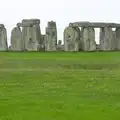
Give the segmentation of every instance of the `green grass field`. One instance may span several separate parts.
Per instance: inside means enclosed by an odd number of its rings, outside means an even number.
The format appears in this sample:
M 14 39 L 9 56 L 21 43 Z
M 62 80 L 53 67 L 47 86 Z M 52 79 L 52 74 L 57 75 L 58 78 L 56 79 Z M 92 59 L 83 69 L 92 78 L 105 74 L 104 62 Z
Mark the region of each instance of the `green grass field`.
M 76 53 L 72 53 L 58 52 L 60 53 L 52 52 L 37 52 L 19 53 L 1 52 L 0 55 L 0 120 L 120 120 L 120 52 L 92 52 L 88 53 L 86 52 Z

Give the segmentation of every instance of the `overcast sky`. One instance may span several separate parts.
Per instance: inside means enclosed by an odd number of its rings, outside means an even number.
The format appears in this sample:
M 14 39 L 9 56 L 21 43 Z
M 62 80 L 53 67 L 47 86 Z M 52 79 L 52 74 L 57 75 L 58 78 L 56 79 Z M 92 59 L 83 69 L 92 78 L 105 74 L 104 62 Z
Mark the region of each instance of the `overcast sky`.
M 16 23 L 20 22 L 23 18 L 27 19 L 34 18 L 39 18 L 41 21 L 40 27 L 43 34 L 45 33 L 45 28 L 47 24 L 47 22 L 53 20 L 54 22 L 55 20 L 57 24 L 58 34 L 58 39 L 62 39 L 63 41 L 63 32 L 66 26 L 68 26 L 69 22 L 86 21 L 93 21 L 99 22 L 97 21 L 104 22 L 116 22 L 120 23 L 120 13 L 119 15 L 120 9 L 120 1 L 118 0 L 0 0 L 1 5 L 0 8 L 0 23 L 2 23 L 6 26 L 8 34 L 8 40 L 10 44 L 10 37 L 11 31 L 14 26 L 16 26 Z M 96 39 L 98 39 L 98 32 L 96 35 Z

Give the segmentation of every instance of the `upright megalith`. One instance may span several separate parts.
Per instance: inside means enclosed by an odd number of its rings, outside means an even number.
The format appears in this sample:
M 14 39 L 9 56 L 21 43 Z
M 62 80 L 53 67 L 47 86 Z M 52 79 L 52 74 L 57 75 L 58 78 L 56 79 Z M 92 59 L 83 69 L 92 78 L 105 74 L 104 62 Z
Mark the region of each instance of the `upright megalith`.
M 81 33 L 80 46 L 81 50 L 86 51 L 95 51 L 96 49 L 95 35 L 95 31 L 93 27 L 82 27 L 81 29 Z
M 57 50 L 59 51 L 63 51 L 64 49 L 62 44 L 62 40 L 59 40 L 57 46 Z
M 41 35 L 41 40 L 39 46 L 39 51 L 45 51 L 45 35 Z
M 113 44 L 112 42 L 114 50 L 117 50 L 117 42 L 116 35 L 116 31 L 113 31 Z
M 11 33 L 11 51 L 22 51 L 23 50 L 22 47 L 22 33 L 20 27 L 17 27 L 13 28 L 13 29 Z
M 104 51 L 108 51 L 115 50 L 114 46 L 113 48 L 114 44 L 113 46 L 114 42 L 113 40 L 114 40 L 112 28 L 110 27 L 102 27 L 104 28 L 100 28 L 100 50 Z
M 67 27 L 64 31 L 64 47 L 65 51 L 79 51 L 80 47 L 80 31 L 78 27 Z
M 46 32 L 45 41 L 45 50 L 48 51 L 56 51 L 57 49 L 57 31 L 56 22 L 52 21 L 51 21 L 49 22 L 48 23 L 48 24 L 46 28 Z
M 23 19 L 21 24 L 22 28 L 22 36 L 23 46 L 24 50 L 31 51 L 38 51 L 39 46 L 41 39 L 41 35 L 40 24 L 40 20 L 38 19 Z
M 45 47 L 45 36 L 47 35 L 41 35 L 41 38 L 40 45 Z
M 7 38 L 7 31 L 3 24 L 0 24 L 0 51 L 8 51 L 8 47 Z
M 59 40 L 58 42 L 58 46 L 59 44 L 61 47 L 62 43 L 62 40 Z
M 116 34 L 116 50 L 120 50 L 120 28 L 116 28 L 115 32 Z

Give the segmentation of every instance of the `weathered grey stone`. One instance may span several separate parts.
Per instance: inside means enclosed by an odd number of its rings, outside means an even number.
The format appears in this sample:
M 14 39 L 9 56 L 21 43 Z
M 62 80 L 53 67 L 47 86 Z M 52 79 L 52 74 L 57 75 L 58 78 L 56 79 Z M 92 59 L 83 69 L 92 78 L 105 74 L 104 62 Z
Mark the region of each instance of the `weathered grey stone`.
M 16 26 L 18 27 L 22 27 L 22 23 L 17 23 Z
M 29 51 L 38 51 L 38 50 L 40 46 L 40 42 L 41 44 L 40 40 L 41 42 L 41 34 L 40 25 L 39 27 L 40 20 L 37 19 L 33 20 L 35 19 L 30 19 L 28 20 L 26 19 L 22 21 L 22 29 L 23 27 L 22 31 L 22 35 L 23 45 L 23 49 Z M 18 24 L 18 26 L 21 26 L 21 24 Z
M 120 50 L 120 28 L 116 28 L 116 32 L 115 30 L 116 34 L 116 50 Z
M 40 44 L 41 48 L 44 48 L 45 50 L 45 35 L 41 35 L 41 39 Z
M 106 27 L 110 27 L 115 28 L 120 27 L 120 24 L 115 23 L 111 23 L 97 22 L 92 22 L 85 21 L 81 22 L 78 22 L 70 23 L 69 26 L 74 27 L 92 27 L 97 28 Z
M 40 24 L 40 20 L 38 19 L 24 19 L 23 18 L 22 23 L 18 23 L 18 26 L 27 27 L 32 27 L 32 26 L 37 24 L 38 26 Z
M 95 35 L 95 31 L 93 27 L 83 27 L 81 30 L 81 41 L 80 39 L 81 46 L 81 50 L 86 51 L 95 51 L 96 49 Z
M 7 32 L 6 27 L 5 29 L 2 25 L 0 28 L 0 51 L 8 51 L 8 47 L 7 38 Z
M 96 44 L 96 50 L 100 50 L 100 45 L 98 44 Z
M 62 44 L 62 40 L 59 40 L 58 43 L 58 45 L 61 45 Z
M 40 24 L 40 20 L 38 19 L 23 19 L 22 22 L 24 24 L 30 24 L 35 25 L 36 24 Z
M 22 33 L 20 28 L 18 27 L 16 27 L 12 30 L 11 35 L 11 50 L 14 51 L 22 51 Z
M 45 45 L 45 35 L 41 35 L 41 44 Z
M 0 28 L 4 28 L 5 27 L 4 24 L 0 24 Z
M 9 51 L 13 51 L 11 49 L 11 44 L 8 48 Z
M 24 52 L 26 50 L 25 46 L 25 42 L 27 39 L 27 27 L 22 27 L 22 48 Z
M 46 30 L 45 43 L 45 50 L 48 51 L 56 51 L 57 49 L 57 32 L 56 23 L 52 21 L 50 22 L 48 22 L 48 27 L 47 25 Z
M 73 27 L 75 28 L 71 27 L 67 27 L 64 31 L 64 45 L 65 49 L 64 47 L 65 51 L 79 51 L 80 37 L 80 32 L 79 28 Z
M 41 35 L 41 38 L 40 43 L 38 49 L 40 51 L 45 51 L 45 35 Z
M 39 44 L 35 37 L 37 36 L 35 35 L 36 33 L 34 28 L 32 27 L 27 27 L 26 30 L 27 33 L 25 41 L 25 49 L 28 51 L 37 51 L 38 49 Z
M 116 31 L 113 31 L 113 41 L 112 46 L 113 44 L 112 48 L 113 46 L 113 50 L 117 50 L 117 43 L 116 39 L 117 41 L 116 36 Z
M 62 40 L 59 40 L 57 46 L 57 50 L 59 51 L 63 49 L 62 46 L 63 48 L 62 44 Z
M 105 51 L 110 51 L 116 49 L 114 48 L 113 47 L 113 40 L 114 40 L 113 36 L 113 32 L 111 27 L 103 27 L 105 28 L 101 28 L 100 31 L 100 50 Z
M 32 34 L 34 42 L 35 41 L 39 44 L 41 44 L 41 30 L 39 24 L 35 24 L 37 25 L 33 25 L 32 30 Z

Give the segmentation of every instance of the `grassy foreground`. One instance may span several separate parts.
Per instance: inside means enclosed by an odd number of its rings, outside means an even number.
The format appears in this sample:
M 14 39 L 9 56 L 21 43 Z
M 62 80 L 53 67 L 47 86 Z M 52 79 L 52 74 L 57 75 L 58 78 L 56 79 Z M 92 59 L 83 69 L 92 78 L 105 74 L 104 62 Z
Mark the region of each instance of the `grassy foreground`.
M 66 53 L 62 52 L 58 53 L 51 52 L 51 53 L 46 52 L 40 53 L 35 52 L 31 53 L 13 53 L 1 52 L 0 55 L 0 120 L 119 120 L 120 118 L 120 52 L 97 52 L 83 53 L 85 52 L 77 53 Z

